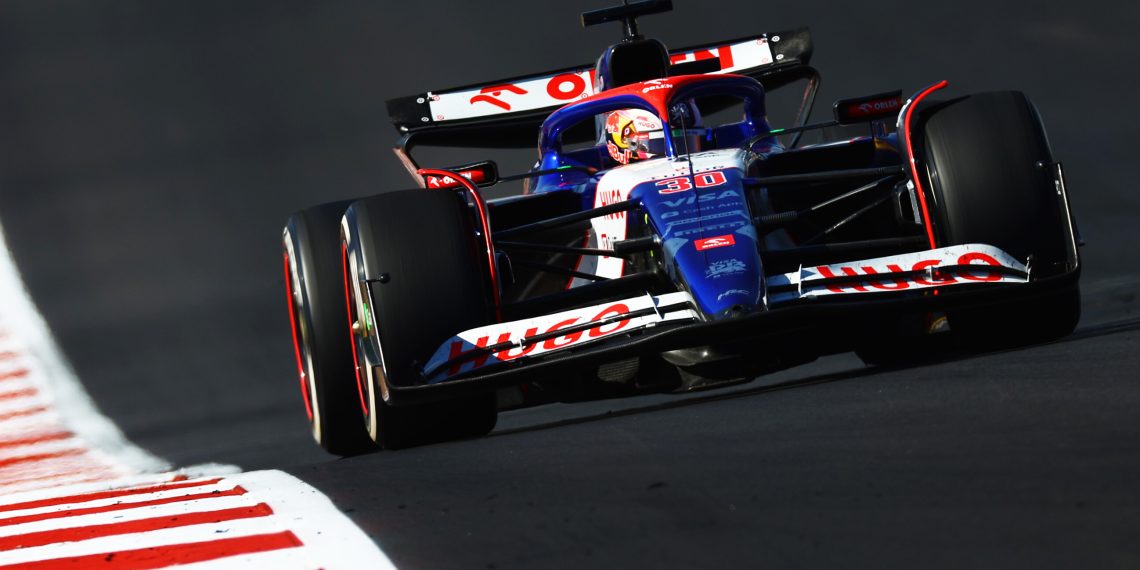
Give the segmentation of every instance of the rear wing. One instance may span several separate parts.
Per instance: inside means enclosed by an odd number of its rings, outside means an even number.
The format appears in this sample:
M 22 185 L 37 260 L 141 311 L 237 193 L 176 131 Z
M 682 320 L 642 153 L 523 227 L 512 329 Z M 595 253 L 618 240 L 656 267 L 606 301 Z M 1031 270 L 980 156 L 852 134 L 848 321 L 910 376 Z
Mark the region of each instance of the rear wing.
M 595 70 L 592 64 L 555 71 L 418 94 L 389 100 L 387 106 L 390 119 L 402 137 L 401 146 L 406 149 L 413 145 L 501 148 L 526 148 L 536 145 L 538 127 L 551 112 L 571 102 L 595 94 Z M 813 50 L 809 29 L 800 29 L 750 37 L 670 51 L 670 75 L 735 73 L 756 78 L 770 90 L 797 79 L 816 77 L 816 72 L 808 64 Z

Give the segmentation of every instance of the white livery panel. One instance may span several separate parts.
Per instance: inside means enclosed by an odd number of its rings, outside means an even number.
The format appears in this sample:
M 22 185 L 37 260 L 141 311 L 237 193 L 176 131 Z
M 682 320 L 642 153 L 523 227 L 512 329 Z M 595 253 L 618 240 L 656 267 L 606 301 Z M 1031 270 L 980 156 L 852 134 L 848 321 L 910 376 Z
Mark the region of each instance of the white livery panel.
M 437 122 L 477 118 L 557 107 L 593 95 L 597 92 L 593 66 L 563 72 L 525 78 L 509 82 L 443 93 L 427 93 L 426 100 L 432 117 L 423 119 Z M 739 72 L 772 64 L 775 60 L 767 38 L 753 38 L 717 47 L 703 48 L 670 54 L 671 63 L 675 64 L 719 58 L 721 70 L 713 72 L 718 74 Z
M 803 267 L 798 271 L 768 278 L 767 287 L 784 289 L 796 285 L 796 290 L 770 295 L 769 304 L 776 304 L 804 298 L 854 294 L 887 292 L 983 283 L 1024 283 L 1028 281 L 1029 268 L 997 247 L 983 244 L 966 244 L 925 251 L 829 265 Z M 938 272 L 939 267 L 960 266 L 978 266 L 977 271 Z M 862 280 L 840 283 L 832 280 L 838 277 L 848 278 L 866 277 Z M 1011 270 L 1015 273 L 987 270 L 986 267 L 999 267 Z M 923 272 L 917 275 L 897 275 L 903 272 Z
M 424 368 L 430 375 L 429 384 L 443 381 L 462 372 L 467 372 L 498 363 L 579 346 L 609 337 L 651 327 L 667 321 L 697 320 L 697 314 L 691 307 L 692 299 L 688 293 L 677 292 L 656 296 L 647 295 L 547 315 L 540 317 L 484 326 L 459 333 L 440 346 Z M 510 347 L 448 366 L 443 366 L 454 358 L 475 349 L 511 342 Z M 523 342 L 528 338 L 555 332 L 589 322 L 599 322 L 598 326 L 532 342 Z M 656 309 L 651 313 L 620 319 L 621 315 L 642 312 L 649 309 Z

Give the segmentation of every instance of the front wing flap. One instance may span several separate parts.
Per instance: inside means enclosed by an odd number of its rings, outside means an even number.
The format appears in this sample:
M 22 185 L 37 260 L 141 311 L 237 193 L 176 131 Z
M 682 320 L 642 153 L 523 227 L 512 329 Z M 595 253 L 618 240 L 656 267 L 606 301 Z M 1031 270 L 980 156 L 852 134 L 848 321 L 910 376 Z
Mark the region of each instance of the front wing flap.
M 979 283 L 1024 283 L 1028 281 L 1030 268 L 997 247 L 984 244 L 965 244 L 918 252 L 829 265 L 801 267 L 799 271 L 769 277 L 767 284 L 770 306 L 802 299 L 831 296 L 927 289 Z
M 483 326 L 459 333 L 437 349 L 422 371 L 429 384 L 445 381 L 460 374 L 494 365 L 597 342 L 612 336 L 648 328 L 670 321 L 693 321 L 699 319 L 689 294 L 683 291 L 656 296 L 648 295 L 579 308 L 534 318 Z
M 649 294 L 570 310 L 538 317 L 488 325 L 464 331 L 454 336 L 438 348 L 421 371 L 428 385 L 481 375 L 509 364 L 519 364 L 540 357 L 601 343 L 664 324 L 688 326 L 704 320 L 695 308 L 691 295 L 685 291 L 654 296 Z M 832 297 L 888 297 L 935 288 L 943 289 L 967 285 L 1025 284 L 1029 282 L 1030 268 L 997 247 L 983 244 L 967 244 L 931 250 L 822 266 L 803 267 L 799 271 L 767 277 L 768 310 L 736 321 L 758 322 L 765 319 L 765 313 L 780 312 L 785 305 L 794 312 L 801 303 Z

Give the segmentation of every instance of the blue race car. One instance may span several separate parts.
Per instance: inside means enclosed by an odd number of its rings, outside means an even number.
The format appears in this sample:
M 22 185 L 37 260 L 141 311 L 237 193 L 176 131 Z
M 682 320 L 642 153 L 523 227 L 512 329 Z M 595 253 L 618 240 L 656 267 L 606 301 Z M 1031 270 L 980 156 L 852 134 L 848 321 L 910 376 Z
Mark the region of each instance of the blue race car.
M 830 121 L 808 123 L 820 76 L 809 64 L 813 44 L 806 28 L 673 51 L 638 34 L 636 17 L 671 9 L 671 1 L 649 0 L 583 14 L 583 25 L 621 21 L 626 34 L 592 65 L 389 100 L 389 113 L 401 137 L 396 152 L 419 188 L 312 207 L 290 217 L 284 232 L 284 264 L 299 379 L 314 438 L 331 453 L 350 454 L 486 434 L 503 407 L 658 391 L 685 391 L 736 382 L 840 352 L 854 351 L 871 365 L 908 361 L 946 344 L 976 350 L 1041 342 L 1070 334 L 1080 317 L 1079 254 L 1060 163 L 1054 161 L 1036 108 L 1021 92 L 993 92 L 933 100 L 946 81 L 923 88 L 908 99 L 892 92 L 836 101 Z M 416 146 L 526 147 L 537 139 L 540 159 L 530 172 L 503 177 L 492 160 L 445 168 L 424 168 L 412 156 Z M 769 123 L 768 92 L 794 85 L 804 86 L 795 119 L 780 128 Z M 518 195 L 487 201 L 481 189 L 512 181 L 522 185 Z M 801 137 L 853 128 L 860 134 L 805 144 Z

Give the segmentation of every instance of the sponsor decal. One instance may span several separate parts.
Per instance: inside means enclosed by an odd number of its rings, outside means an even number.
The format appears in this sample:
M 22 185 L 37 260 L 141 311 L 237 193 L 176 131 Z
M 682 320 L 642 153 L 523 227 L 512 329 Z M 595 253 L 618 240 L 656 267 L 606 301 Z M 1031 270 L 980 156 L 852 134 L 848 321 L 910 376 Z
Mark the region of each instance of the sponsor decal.
M 700 223 L 728 218 L 739 217 L 742 221 L 726 224 L 719 224 L 682 232 L 677 232 L 676 235 L 691 235 L 695 232 L 702 232 L 706 229 L 714 229 L 728 227 L 734 228 L 744 225 L 749 219 L 746 213 L 742 210 L 736 210 L 734 211 L 722 212 L 670 222 L 666 224 L 665 228 L 661 233 L 665 235 L 673 235 L 673 229 L 677 227 L 695 223 Z
M 564 336 L 549 338 L 544 341 L 525 344 L 520 347 L 501 350 L 493 353 L 497 361 L 510 361 L 530 354 L 537 348 L 541 347 L 541 352 L 567 347 L 585 340 L 598 338 L 621 331 L 631 322 L 628 318 L 613 323 L 584 330 L 575 331 Z M 500 344 L 520 340 L 540 334 L 552 333 L 578 323 L 580 318 L 572 315 L 540 331 L 539 327 L 528 328 L 519 338 L 513 338 L 514 332 L 509 330 L 499 334 L 494 344 Z M 604 308 L 587 321 L 596 322 L 613 315 L 622 315 L 630 312 L 629 306 L 624 303 L 614 303 Z M 465 351 L 465 340 L 460 339 L 451 341 L 447 359 L 455 358 Z M 473 368 L 480 368 L 486 364 L 491 354 L 486 353 L 473 361 Z M 490 336 L 484 335 L 475 339 L 474 343 L 475 347 L 482 348 L 489 345 Z M 457 363 L 448 370 L 448 377 L 457 374 L 462 367 L 462 363 Z
M 498 107 L 506 111 L 510 111 L 512 107 L 509 103 L 500 98 L 505 91 L 517 95 L 526 95 L 529 91 L 513 84 L 500 85 L 487 87 L 480 90 L 479 94 L 470 98 L 469 104 L 474 105 L 480 102 L 488 103 Z
M 593 95 L 596 89 L 595 68 L 591 65 L 574 71 L 543 75 L 518 80 L 513 83 L 442 93 L 427 93 L 425 98 L 429 105 L 429 116 L 439 121 L 458 120 L 554 107 Z M 720 70 L 714 73 L 728 73 L 774 63 L 774 57 L 766 38 L 753 38 L 734 44 L 670 55 L 671 64 L 720 58 Z
M 746 222 L 740 221 L 734 221 L 736 222 L 731 222 L 705 226 L 702 228 L 698 228 L 680 231 L 673 233 L 673 237 L 683 237 L 696 235 L 711 231 L 732 230 L 744 226 Z
M 1027 267 L 998 248 L 983 244 L 968 244 L 915 253 L 844 263 L 804 268 L 801 273 L 795 272 L 769 278 L 769 286 L 798 285 L 799 292 L 779 293 L 772 302 L 782 302 L 797 298 L 842 294 L 886 292 L 983 283 L 1023 283 L 1028 281 L 1027 276 L 998 273 L 987 268 L 1000 267 L 1026 273 Z M 846 283 L 824 283 L 824 279 L 854 277 L 862 279 Z M 957 270 L 953 272 L 939 271 L 939 267 L 971 265 L 970 271 Z M 897 274 L 912 271 L 924 272 L 914 276 L 905 276 Z
M 454 120 L 495 115 L 510 112 L 517 112 L 557 106 L 593 95 L 594 73 L 592 68 L 579 71 L 537 77 L 514 82 L 455 92 L 438 94 L 429 93 L 426 98 L 429 103 L 429 111 L 436 120 Z
M 667 80 L 661 79 L 654 79 L 646 82 L 647 86 L 642 89 L 641 93 L 644 94 L 654 91 L 664 89 L 671 89 L 675 86 L 671 83 L 668 83 Z
M 852 104 L 847 107 L 847 115 L 852 118 L 860 118 L 876 116 L 884 114 L 895 114 L 902 108 L 902 101 L 897 98 L 882 99 L 867 101 Z
M 727 297 L 734 295 L 751 295 L 751 292 L 741 289 L 730 289 L 721 293 L 717 298 L 718 302 L 722 300 Z
M 954 276 L 940 275 L 936 268 L 944 264 L 945 259 L 925 259 L 915 263 L 908 269 L 914 271 L 931 270 L 931 277 L 870 279 L 876 275 L 904 272 L 903 266 L 896 263 L 889 263 L 879 267 L 869 264 L 863 264 L 855 266 L 819 266 L 813 269 L 825 278 L 866 275 L 870 278 L 863 282 L 872 289 L 885 290 L 905 290 L 913 285 L 926 286 L 934 286 L 965 282 L 990 282 L 1002 280 L 1002 274 L 989 271 L 959 273 Z M 967 252 L 959 256 L 951 265 L 974 265 L 1000 267 L 1004 265 L 993 256 L 983 252 Z M 828 290 L 835 293 L 843 293 L 848 291 L 865 292 L 869 290 L 860 283 L 846 285 L 827 285 Z
M 597 198 L 595 207 L 600 207 L 607 206 L 625 201 L 623 194 L 620 189 L 597 190 Z M 627 213 L 626 211 L 611 213 L 603 217 L 609 220 L 625 220 Z
M 719 278 L 728 275 L 733 275 L 741 273 L 746 270 L 746 264 L 742 261 L 738 259 L 727 259 L 725 260 L 718 260 L 710 263 L 705 273 L 706 278 Z
M 682 198 L 670 200 L 662 200 L 663 204 L 671 208 L 676 208 L 682 206 L 694 205 L 699 202 L 702 207 L 709 203 L 718 202 L 730 198 L 741 198 L 740 193 L 735 190 L 725 190 L 718 193 L 711 193 L 698 196 L 694 195 Z
M 735 245 L 735 240 L 733 234 L 727 234 L 719 236 L 695 240 L 694 243 L 697 251 L 702 251 Z
M 551 78 L 548 82 L 546 87 L 547 93 L 551 98 L 561 101 L 569 101 L 580 97 L 587 93 L 587 86 L 586 81 L 580 74 L 570 73 L 564 73 Z
M 736 208 L 740 213 L 744 213 L 739 208 L 740 204 L 735 202 L 727 202 L 723 203 L 710 205 L 703 205 L 699 210 L 695 208 L 687 208 L 663 212 L 658 218 L 662 220 L 667 220 L 684 215 L 692 216 L 700 211 L 722 210 L 728 208 Z
M 434 373 L 433 381 L 438 382 L 462 372 L 477 369 L 493 363 L 510 361 L 575 346 L 616 334 L 628 332 L 665 321 L 695 319 L 695 313 L 690 309 L 676 310 L 663 315 L 656 312 L 638 316 L 626 316 L 635 311 L 692 302 L 688 293 L 680 292 L 653 297 L 645 296 L 548 315 L 542 317 L 486 326 L 462 332 L 437 349 L 423 370 L 432 371 L 448 361 L 476 349 L 502 344 L 508 346 L 450 366 Z M 595 322 L 599 324 L 589 328 L 558 334 L 573 326 Z M 552 335 L 532 342 L 523 343 L 524 339 L 547 334 Z
M 459 181 L 449 176 L 424 175 L 424 179 L 427 188 L 432 189 L 457 188 L 463 186 Z M 456 172 L 460 175 L 468 179 L 477 184 L 486 180 L 485 172 L 480 169 L 472 169 Z

